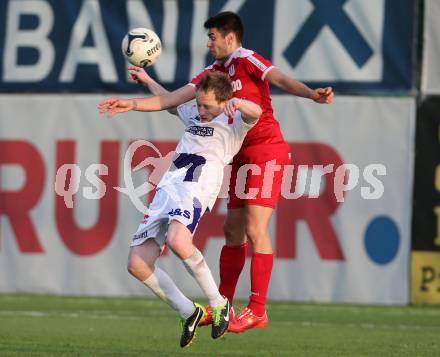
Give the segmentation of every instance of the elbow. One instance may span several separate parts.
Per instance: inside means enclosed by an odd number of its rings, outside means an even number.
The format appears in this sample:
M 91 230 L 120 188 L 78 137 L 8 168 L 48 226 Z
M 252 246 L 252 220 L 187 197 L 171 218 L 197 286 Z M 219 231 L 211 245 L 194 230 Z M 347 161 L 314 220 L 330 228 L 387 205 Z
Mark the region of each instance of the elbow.
M 261 116 L 263 112 L 261 108 L 261 107 L 258 106 L 258 108 L 256 112 L 256 119 L 258 120 Z
M 255 106 L 255 115 L 257 119 L 261 119 L 260 118 L 263 113 L 263 109 L 257 104 Z

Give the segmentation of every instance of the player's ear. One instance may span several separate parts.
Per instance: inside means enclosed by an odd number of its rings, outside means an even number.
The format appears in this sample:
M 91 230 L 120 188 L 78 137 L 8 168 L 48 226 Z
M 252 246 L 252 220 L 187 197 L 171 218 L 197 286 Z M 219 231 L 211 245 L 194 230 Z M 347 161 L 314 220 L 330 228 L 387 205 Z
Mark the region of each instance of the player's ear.
M 227 45 L 231 46 L 233 43 L 235 35 L 233 32 L 229 32 L 226 36 L 226 39 Z

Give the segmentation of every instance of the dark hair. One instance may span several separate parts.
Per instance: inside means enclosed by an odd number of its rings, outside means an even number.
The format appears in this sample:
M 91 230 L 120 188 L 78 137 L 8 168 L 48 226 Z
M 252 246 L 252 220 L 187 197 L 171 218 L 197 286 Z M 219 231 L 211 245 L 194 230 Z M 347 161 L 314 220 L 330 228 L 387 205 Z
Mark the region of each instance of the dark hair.
M 226 12 L 221 12 L 210 18 L 204 23 L 204 29 L 217 28 L 224 38 L 228 33 L 233 32 L 236 36 L 238 41 L 241 43 L 243 42 L 244 30 L 242 22 L 240 17 L 236 13 L 228 11 L 224 11 Z
M 223 102 L 227 101 L 233 97 L 233 91 L 231 83 L 227 75 L 221 72 L 209 72 L 205 75 L 204 75 L 196 86 L 197 90 L 202 90 L 205 92 L 213 91 L 217 102 Z

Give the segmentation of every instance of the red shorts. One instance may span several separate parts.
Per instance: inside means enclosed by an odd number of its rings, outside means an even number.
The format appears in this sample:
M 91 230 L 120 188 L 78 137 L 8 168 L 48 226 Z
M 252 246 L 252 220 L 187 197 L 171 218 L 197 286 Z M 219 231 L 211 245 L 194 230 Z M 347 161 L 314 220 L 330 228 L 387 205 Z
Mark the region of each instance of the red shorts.
M 283 175 L 285 165 L 290 163 L 289 154 L 289 146 L 285 143 L 276 144 L 254 145 L 250 147 L 243 148 L 233 159 L 229 190 L 228 209 L 241 208 L 245 205 L 255 205 L 276 208 L 280 193 Z

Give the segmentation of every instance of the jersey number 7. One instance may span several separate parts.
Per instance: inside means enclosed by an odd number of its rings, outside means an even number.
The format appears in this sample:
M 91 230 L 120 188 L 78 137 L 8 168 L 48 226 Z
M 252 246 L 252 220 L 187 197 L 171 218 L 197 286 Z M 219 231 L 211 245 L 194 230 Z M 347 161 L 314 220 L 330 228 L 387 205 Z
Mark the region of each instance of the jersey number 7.
M 187 171 L 183 181 L 198 182 L 201 172 L 202 167 L 206 163 L 206 159 L 204 157 L 194 154 L 180 153 L 173 162 L 174 166 L 179 169 L 186 167 Z

